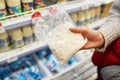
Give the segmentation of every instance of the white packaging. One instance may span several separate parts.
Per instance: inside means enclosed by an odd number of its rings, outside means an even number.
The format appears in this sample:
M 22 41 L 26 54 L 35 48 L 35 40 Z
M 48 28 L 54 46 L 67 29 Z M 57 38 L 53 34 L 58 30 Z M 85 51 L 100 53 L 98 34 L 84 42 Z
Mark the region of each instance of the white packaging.
M 13 48 L 19 48 L 23 46 L 24 46 L 23 35 L 21 29 L 16 29 L 12 30 L 11 34 L 10 32 L 12 40 Z
M 75 23 L 77 23 L 78 19 L 77 13 L 71 13 L 70 15 Z
M 21 4 L 20 0 L 6 0 L 8 8 L 8 10 L 9 14 L 13 15 L 14 14 L 18 14 L 22 12 L 21 5 Z
M 48 12 L 47 19 L 43 17 L 38 20 L 38 22 L 36 22 L 35 29 L 35 33 L 36 37 L 40 40 L 46 41 L 48 44 L 53 53 L 57 58 L 59 60 L 59 64 L 62 65 L 66 63 L 76 52 L 86 44 L 87 40 L 85 39 L 84 38 L 81 34 L 77 34 L 73 33 L 69 30 L 70 28 L 71 27 L 76 26 L 72 21 L 69 16 L 61 7 L 62 6 L 55 5 L 57 6 L 53 6 L 49 8 L 48 7 L 48 11 L 54 11 L 51 13 Z M 51 9 L 53 10 L 50 10 Z
M 7 51 L 9 46 L 7 45 L 9 44 L 8 37 L 8 33 L 6 32 L 2 33 L 0 33 L 0 52 L 3 51 Z

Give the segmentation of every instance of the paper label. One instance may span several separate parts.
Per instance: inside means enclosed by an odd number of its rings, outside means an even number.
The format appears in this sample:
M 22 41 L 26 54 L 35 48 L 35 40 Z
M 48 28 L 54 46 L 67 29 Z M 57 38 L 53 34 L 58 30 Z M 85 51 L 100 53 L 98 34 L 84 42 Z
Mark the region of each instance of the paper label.
M 15 40 L 17 41 L 13 40 L 13 47 L 15 48 L 19 48 L 23 46 L 24 44 L 24 43 L 23 39 L 19 40 Z
M 28 36 L 30 37 L 24 37 L 25 44 L 29 44 L 33 42 L 33 36 Z
M 22 3 L 24 13 L 25 11 L 29 11 L 33 10 L 33 6 L 34 8 L 33 3 L 34 2 L 31 2 L 27 3 Z
M 46 6 L 42 0 L 35 0 L 35 6 L 36 10 L 37 8 L 41 8 Z
M 17 12 L 17 14 L 22 12 L 21 7 L 22 6 L 16 6 L 14 7 L 9 7 L 9 9 L 8 10 L 11 15 L 16 14 Z
M 8 47 L 8 39 L 0 39 L 0 48 L 4 48 Z
M 0 12 L 0 17 L 6 16 L 7 14 L 7 13 L 6 9 L 1 9 Z

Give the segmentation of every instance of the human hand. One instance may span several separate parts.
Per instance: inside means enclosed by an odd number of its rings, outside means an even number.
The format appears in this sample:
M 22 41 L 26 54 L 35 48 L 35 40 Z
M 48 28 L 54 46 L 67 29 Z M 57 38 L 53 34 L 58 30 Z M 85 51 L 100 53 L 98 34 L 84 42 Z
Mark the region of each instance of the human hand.
M 87 41 L 86 45 L 81 49 L 85 49 L 96 48 L 102 46 L 104 43 L 104 39 L 102 35 L 103 34 L 99 32 L 99 31 L 87 28 L 83 27 L 76 27 L 74 28 L 70 28 L 70 31 L 74 33 L 79 33 L 77 34 L 81 33 L 84 37 L 86 37 L 88 41 Z

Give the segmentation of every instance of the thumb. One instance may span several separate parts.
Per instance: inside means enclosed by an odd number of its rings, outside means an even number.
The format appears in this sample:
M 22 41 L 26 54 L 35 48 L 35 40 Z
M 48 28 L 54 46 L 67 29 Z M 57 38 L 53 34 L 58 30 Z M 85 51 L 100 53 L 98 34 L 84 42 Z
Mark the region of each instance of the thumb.
M 70 28 L 70 31 L 74 33 L 80 33 L 85 36 L 88 32 L 88 28 L 82 27 L 73 27 L 75 28 Z

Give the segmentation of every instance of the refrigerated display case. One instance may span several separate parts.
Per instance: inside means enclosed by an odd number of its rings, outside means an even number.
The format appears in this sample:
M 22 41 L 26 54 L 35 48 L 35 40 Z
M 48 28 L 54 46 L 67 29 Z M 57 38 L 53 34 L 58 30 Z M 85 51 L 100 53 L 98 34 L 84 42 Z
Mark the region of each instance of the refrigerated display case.
M 58 73 L 54 75 L 51 72 L 47 66 L 46 68 L 46 64 L 50 63 L 51 62 L 48 62 L 52 59 L 48 59 L 48 61 L 45 61 L 47 63 L 43 63 L 44 61 L 46 59 L 41 60 L 39 57 L 41 53 L 40 54 L 40 50 L 43 50 L 43 52 L 47 51 L 43 49 L 49 48 L 48 47 L 48 44 L 43 41 L 37 41 L 35 38 L 34 33 L 32 34 L 32 38 L 24 38 L 25 35 L 23 35 L 20 41 L 23 39 L 30 40 L 34 40 L 30 43 L 26 44 L 22 44 L 22 46 L 16 47 L 11 47 L 13 44 L 13 42 L 11 42 L 10 36 L 14 34 L 15 35 L 20 32 L 23 33 L 25 33 L 26 31 L 24 32 L 25 28 L 24 27 L 28 26 L 33 30 L 34 25 L 32 25 L 32 19 L 31 17 L 35 12 L 44 10 L 44 8 L 40 8 L 42 7 L 35 9 L 31 10 L 33 11 L 28 11 L 15 14 L 11 15 L 12 14 L 1 16 L 0 17 L 0 21 L 1 25 L 0 32 L 0 36 L 4 33 L 2 32 L 7 32 L 8 37 L 5 37 L 4 41 L 7 41 L 2 44 L 1 45 L 2 41 L 3 38 L 0 37 L 0 63 L 1 67 L 0 70 L 3 69 L 3 71 L 4 72 L 10 69 L 9 66 L 13 63 L 17 64 L 21 58 L 23 58 L 26 56 L 30 55 L 34 56 L 35 65 L 43 72 L 41 73 L 45 76 L 41 79 L 44 80 L 84 80 L 90 76 L 91 76 L 96 73 L 96 67 L 92 64 L 91 60 L 91 56 L 94 50 L 86 50 L 80 51 L 77 53 L 76 53 L 74 57 L 76 60 L 73 64 L 69 65 L 66 69 L 60 69 L 59 73 Z M 71 1 L 60 4 L 69 14 L 76 14 L 77 17 L 75 18 L 83 18 L 83 17 L 80 17 L 80 12 L 83 12 L 92 9 L 95 14 L 93 17 L 93 15 L 89 15 L 92 16 L 88 21 L 87 17 L 88 15 L 88 13 L 86 17 L 84 14 L 84 18 L 85 19 L 77 19 L 76 21 L 74 20 L 78 26 L 87 26 L 90 28 L 94 29 L 98 29 L 105 21 L 107 16 L 109 16 L 108 12 L 111 6 L 111 4 L 115 1 L 113 0 L 95 0 L 97 1 L 91 0 L 92 1 L 86 0 L 71 0 Z M 44 4 L 46 4 L 46 6 L 47 8 L 47 5 L 51 5 L 58 4 L 55 0 L 50 0 L 54 2 L 51 2 L 47 3 L 47 0 L 43 0 Z M 20 73 L 20 70 L 15 71 L 9 71 L 12 73 L 4 76 L 8 76 L 12 75 L 16 73 Z M 8 49 L 3 50 L 1 47 L 3 45 L 7 45 Z M 78 24 L 81 20 L 82 20 L 82 24 Z M 14 38 L 17 39 L 20 35 Z M 107 9 L 107 14 L 106 16 L 106 12 L 103 11 L 106 11 Z M 28 68 L 24 68 L 25 71 Z M 53 70 L 53 72 L 56 72 L 56 70 Z M 14 31 L 17 31 L 15 34 Z M 91 14 L 93 14 L 92 12 L 91 10 Z M 23 43 L 27 43 L 25 42 L 23 41 Z M 2 78 L 2 80 L 6 80 L 4 79 Z M 2 73 L 1 70 L 0 73 Z M 102 7 L 105 6 L 107 7 Z M 75 17 L 70 17 L 73 18 Z M 42 73 L 44 72 L 45 74 Z M 1 13 L 1 9 L 0 11 Z M 51 63 L 53 65 L 55 64 L 53 64 Z M 2 68 L 6 68 L 4 69 Z M 89 80 L 88 78 L 87 80 Z M 94 18 L 94 21 L 93 19 Z M 87 20 L 87 23 L 86 21 Z M 53 61 L 54 63 L 54 60 Z

